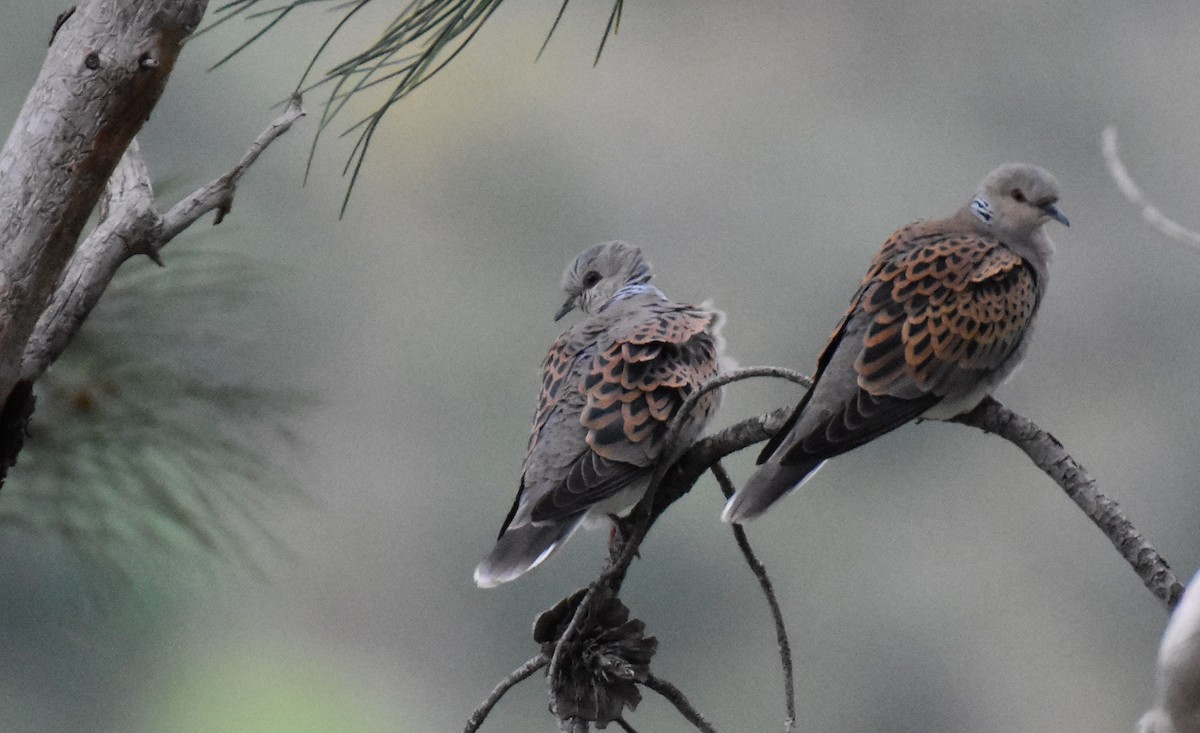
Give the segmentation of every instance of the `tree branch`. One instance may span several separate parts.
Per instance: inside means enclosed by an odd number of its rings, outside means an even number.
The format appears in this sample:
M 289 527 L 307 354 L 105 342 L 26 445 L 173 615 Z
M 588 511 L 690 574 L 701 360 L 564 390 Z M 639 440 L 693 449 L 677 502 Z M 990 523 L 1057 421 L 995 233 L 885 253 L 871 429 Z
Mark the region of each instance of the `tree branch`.
M 793 665 L 790 645 L 782 612 L 771 581 L 765 567 L 753 552 L 743 526 L 739 523 L 731 526 L 737 544 L 751 570 L 758 581 L 768 603 L 775 627 L 784 680 L 785 710 L 784 733 L 794 733 L 796 722 Z M 712 471 L 726 499 L 733 497 L 735 489 L 728 474 L 722 465 L 718 462 L 712 466 Z
M 651 476 L 645 494 L 631 513 L 632 527 L 621 544 L 610 555 L 597 579 L 591 583 L 554 649 L 547 676 L 551 699 L 551 710 L 561 722 L 562 718 L 557 711 L 557 699 L 554 693 L 564 651 L 579 632 L 582 621 L 597 596 L 596 590 L 602 586 L 608 587 L 614 596 L 618 593 L 629 565 L 654 521 L 673 501 L 689 491 L 703 471 L 685 484 L 673 484 L 674 498 L 661 504 L 657 503 L 656 496 L 659 486 L 672 465 L 668 458 L 657 466 Z M 673 417 L 664 440 L 661 456 L 668 457 L 676 454 L 675 444 L 685 418 L 704 395 L 733 382 L 760 376 L 782 377 L 811 388 L 811 381 L 808 377 L 781 367 L 766 366 L 744 368 L 730 371 L 711 379 L 690 395 Z M 757 434 L 751 427 L 738 435 L 744 439 Z
M 157 248 L 161 247 L 204 215 L 215 210 L 214 225 L 220 224 L 231 209 L 236 187 L 242 176 L 272 142 L 290 129 L 297 120 L 306 114 L 299 93 L 291 97 L 285 110 L 256 138 L 240 161 L 227 173 L 194 192 L 171 208 L 163 217 L 162 239 Z
M 299 97 L 294 97 L 286 109 L 256 139 L 242 158 L 230 171 L 184 198 L 163 216 L 159 216 L 149 173 L 136 140 L 132 141 L 109 180 L 101 208 L 101 222 L 72 255 L 61 281 L 39 319 L 23 353 L 21 375 L 23 379 L 36 380 L 60 355 L 98 301 L 121 265 L 134 255 L 145 254 L 161 264 L 160 252 L 172 239 L 210 211 L 217 211 L 215 225 L 230 210 L 237 183 L 268 145 L 289 129 L 304 113 Z
M 540 653 L 516 669 L 497 685 L 486 699 L 474 712 L 469 719 L 464 729 L 464 733 L 476 733 L 490 712 L 503 696 L 513 687 L 523 681 L 548 664 L 549 660 L 547 655 Z
M 1117 504 L 1097 490 L 1095 482 L 1054 437 L 988 396 L 971 412 L 949 420 L 999 435 L 1023 450 L 1040 469 L 1053 479 L 1106 534 L 1154 594 L 1170 606 L 1176 605 L 1183 589 L 1165 561 L 1121 513 Z M 547 673 L 551 694 L 551 711 L 564 730 L 586 730 L 586 723 L 557 715 L 553 689 L 568 641 L 578 634 L 582 619 L 602 586 L 616 596 L 629 563 L 654 520 L 675 500 L 687 493 L 704 472 L 715 467 L 720 458 L 773 436 L 784 424 L 793 408 L 781 408 L 770 413 L 745 420 L 693 443 L 668 470 L 655 471 L 646 495 L 631 515 L 636 520 L 624 543 L 613 550 L 598 577 L 588 587 L 554 648 Z M 703 731 L 711 730 L 676 689 L 651 675 L 644 684 L 671 699 L 685 716 Z M 807 384 L 807 378 L 775 367 L 759 367 L 729 373 L 704 385 L 706 391 L 739 379 L 762 375 L 783 376 Z M 790 658 L 780 613 L 773 603 L 782 658 Z M 794 730 L 794 702 L 790 702 L 785 731 Z M 695 402 L 686 402 L 680 412 L 685 414 Z M 784 662 L 786 678 L 789 664 Z
M 1125 197 L 1138 208 L 1143 219 L 1159 232 L 1169 238 L 1194 248 L 1200 248 L 1200 234 L 1181 225 L 1169 218 L 1150 202 L 1132 178 L 1119 156 L 1117 145 L 1117 132 L 1115 127 L 1109 126 L 1102 132 L 1102 152 L 1110 174 L 1117 186 Z
M 0 392 L 5 398 L 19 379 L 26 344 L 71 255 L 87 219 L 119 160 L 159 99 L 186 37 L 194 31 L 207 7 L 207 0 L 82 0 L 58 28 L 39 75 L 0 154 Z
M 716 733 L 716 729 L 694 708 L 684 694 L 671 683 L 650 674 L 643 684 L 650 689 L 655 691 L 673 704 L 680 713 L 702 733 Z
M 696 441 L 676 463 L 667 475 L 654 499 L 654 515 L 658 516 L 672 503 L 686 494 L 698 479 L 718 461 L 731 454 L 772 437 L 784 425 L 794 408 L 785 406 L 763 415 L 746 419 L 719 432 Z
M 1118 505 L 1099 491 L 1094 480 L 1078 462 L 1069 455 L 1059 441 L 1027 419 L 1012 412 L 989 396 L 972 411 L 952 420 L 1005 438 L 1026 453 L 1037 467 L 1053 479 L 1104 533 L 1141 578 L 1148 589 L 1173 609 L 1184 589 L 1166 562 L 1122 513 Z

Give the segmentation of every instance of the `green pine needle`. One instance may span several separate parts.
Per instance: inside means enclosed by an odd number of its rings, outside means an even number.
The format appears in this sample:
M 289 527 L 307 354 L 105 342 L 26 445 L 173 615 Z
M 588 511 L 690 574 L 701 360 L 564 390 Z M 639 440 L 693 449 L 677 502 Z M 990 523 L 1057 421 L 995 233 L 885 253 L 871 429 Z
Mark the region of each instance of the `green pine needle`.
M 279 4 L 265 0 L 231 0 L 215 10 L 215 19 L 203 30 L 207 31 L 239 16 L 249 19 L 268 19 L 266 24 L 214 65 L 221 66 L 278 25 L 290 13 L 304 5 L 326 4 L 341 15 L 319 46 L 297 83 L 296 92 L 306 93 L 320 87 L 330 87 L 314 138 L 305 175 L 310 173 L 316 146 L 324 131 L 343 112 L 351 98 L 384 84 L 390 84 L 390 89 L 370 113 L 350 125 L 340 134 L 356 136 L 342 172 L 350 178 L 341 206 L 344 215 L 373 138 L 381 122 L 392 107 L 437 74 L 470 43 L 504 0 L 410 0 L 384 29 L 378 39 L 362 51 L 332 66 L 318 81 L 308 81 L 321 57 L 354 16 L 376 0 L 286 0 Z M 618 33 L 624 0 L 615 0 L 595 58 L 598 64 L 609 37 Z M 564 0 L 538 53 L 540 58 L 564 15 L 568 2 Z

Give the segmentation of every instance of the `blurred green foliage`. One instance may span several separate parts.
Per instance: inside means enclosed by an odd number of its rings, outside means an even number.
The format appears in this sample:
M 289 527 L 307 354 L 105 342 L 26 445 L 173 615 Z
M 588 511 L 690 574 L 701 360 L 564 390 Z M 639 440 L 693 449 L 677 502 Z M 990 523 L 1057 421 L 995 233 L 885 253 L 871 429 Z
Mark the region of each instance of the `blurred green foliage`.
M 0 510 L 0 530 L 21 530 L 45 539 L 61 539 L 82 563 L 98 600 L 114 600 L 145 583 L 186 583 L 189 572 L 241 574 L 258 570 L 257 552 L 273 541 L 261 518 L 283 497 L 297 495 L 287 469 L 265 458 L 277 444 L 294 441 L 287 422 L 308 399 L 299 393 L 245 383 L 223 370 L 220 362 L 234 349 L 256 308 L 263 306 L 262 268 L 243 254 L 183 248 L 169 254 L 169 267 L 162 270 L 139 258 L 125 266 L 61 358 L 37 385 L 38 403 L 26 448 L 4 489 Z
M 158 697 L 141 716 L 135 730 L 147 733 L 236 733 L 363 733 L 381 731 L 407 733 L 413 729 L 388 719 L 362 693 L 342 679 L 332 661 L 310 651 L 302 656 L 289 649 L 248 639 L 245 643 L 223 645 L 208 651 L 172 672 L 169 690 Z

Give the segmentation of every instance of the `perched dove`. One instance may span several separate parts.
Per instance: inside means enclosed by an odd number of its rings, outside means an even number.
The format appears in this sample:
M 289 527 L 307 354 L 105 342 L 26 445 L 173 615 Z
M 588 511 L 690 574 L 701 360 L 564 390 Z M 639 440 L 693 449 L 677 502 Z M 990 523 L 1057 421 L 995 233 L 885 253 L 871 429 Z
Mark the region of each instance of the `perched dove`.
M 866 443 L 915 418 L 947 419 L 971 410 L 1012 372 L 1027 351 L 1029 331 L 1047 285 L 1047 266 L 1054 247 L 1042 226 L 1052 219 L 1068 226 L 1068 219 L 1058 210 L 1059 186 L 1053 176 L 1040 167 L 1010 163 L 995 169 L 983 180 L 973 198 L 956 214 L 944 220 L 919 221 L 899 229 L 883 244 L 818 361 L 814 385 L 759 456 L 760 467 L 726 505 L 722 518 L 733 523 L 755 518 L 814 473 L 824 461 Z
M 638 248 L 616 240 L 596 245 L 581 253 L 564 272 L 562 284 L 569 297 L 555 317 L 556 321 L 577 307 L 588 317 L 561 334 L 542 363 L 541 388 L 517 495 L 494 548 L 475 570 L 475 582 L 489 588 L 516 578 L 542 562 L 586 520 L 603 520 L 631 508 L 642 497 L 656 463 L 674 460 L 700 432 L 719 404 L 718 391 L 701 397 L 685 422 L 671 455 L 665 455 L 664 439 L 670 421 L 686 398 L 717 372 L 722 341 L 718 331 L 724 315 L 707 307 L 674 303 L 650 283 L 652 269 Z

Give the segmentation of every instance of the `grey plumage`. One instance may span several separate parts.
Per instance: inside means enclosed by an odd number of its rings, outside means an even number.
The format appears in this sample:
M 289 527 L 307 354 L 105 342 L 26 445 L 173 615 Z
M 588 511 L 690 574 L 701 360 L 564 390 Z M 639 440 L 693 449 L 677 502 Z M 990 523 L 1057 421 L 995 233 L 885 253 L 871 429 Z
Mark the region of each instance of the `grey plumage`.
M 569 296 L 555 319 L 578 307 L 587 317 L 560 335 L 543 362 L 541 386 L 518 492 L 493 551 L 476 567 L 475 580 L 483 588 L 512 580 L 548 558 L 580 525 L 626 511 L 639 500 L 656 463 L 677 457 L 665 454 L 664 439 L 669 422 L 685 399 L 718 371 L 720 312 L 670 301 L 649 282 L 654 273 L 638 248 L 621 242 L 608 242 L 586 249 L 563 273 L 563 288 Z M 678 447 L 685 447 L 702 429 L 720 401 L 716 392 L 702 396 L 684 427 Z
M 1032 165 L 1008 164 L 989 173 L 967 205 L 947 219 L 917 222 L 898 229 L 883 245 L 819 359 L 813 385 L 780 432 L 767 445 L 759 457 L 760 467 L 726 505 L 722 519 L 736 523 L 755 518 L 811 476 L 826 460 L 864 444 L 917 417 L 946 419 L 970 410 L 1008 376 L 1024 356 L 1032 323 L 1046 288 L 1052 244 L 1042 226 L 1051 219 L 1067 224 L 1067 218 L 1057 209 L 1058 183 L 1048 172 Z

